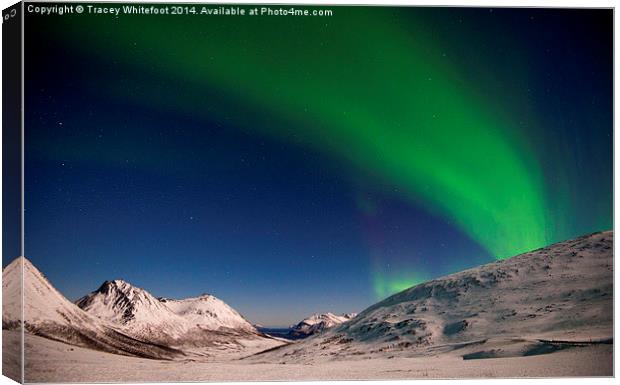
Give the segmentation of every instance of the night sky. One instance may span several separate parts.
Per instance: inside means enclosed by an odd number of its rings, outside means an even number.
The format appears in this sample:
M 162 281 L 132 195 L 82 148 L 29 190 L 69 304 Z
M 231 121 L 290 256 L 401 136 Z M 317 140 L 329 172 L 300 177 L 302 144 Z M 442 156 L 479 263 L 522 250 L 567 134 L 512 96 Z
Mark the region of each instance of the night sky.
M 224 300 L 253 322 L 274 326 L 287 325 L 315 312 L 353 312 L 422 281 L 589 233 L 612 228 L 612 10 L 333 7 L 333 17 L 70 16 L 26 16 L 25 195 L 25 254 L 69 299 L 77 299 L 108 279 L 122 278 L 159 296 L 186 297 L 208 292 Z

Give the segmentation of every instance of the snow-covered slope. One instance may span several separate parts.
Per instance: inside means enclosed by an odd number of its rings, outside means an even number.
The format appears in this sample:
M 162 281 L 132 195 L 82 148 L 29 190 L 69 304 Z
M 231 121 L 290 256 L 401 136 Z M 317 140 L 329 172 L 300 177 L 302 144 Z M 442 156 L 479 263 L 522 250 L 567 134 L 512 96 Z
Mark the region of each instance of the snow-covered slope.
M 613 231 L 607 231 L 586 236 L 426 282 L 396 294 L 368 308 L 350 321 L 297 343 L 256 356 L 262 360 L 311 361 L 324 358 L 403 354 L 413 355 L 452 351 L 469 358 L 492 357 L 535 354 L 565 347 L 558 345 L 557 340 L 588 343 L 604 340 L 609 341 L 613 335 Z
M 88 314 L 72 303 L 53 287 L 49 282 L 27 259 L 19 257 L 3 269 L 3 290 L 5 294 L 4 299 L 9 301 L 4 306 L 14 311 L 3 313 L 3 328 L 10 329 L 20 329 L 20 313 L 21 301 L 22 273 L 23 268 L 24 324 L 26 332 L 60 341 L 114 353 L 132 355 L 151 358 L 172 358 L 183 354 L 178 350 L 142 341 L 127 335 L 110 324 Z
M 2 328 L 17 330 L 21 329 L 22 311 L 22 269 L 25 259 L 20 257 L 14 260 L 3 269 L 2 290 Z
M 318 333 L 347 321 L 355 317 L 355 313 L 336 315 L 330 312 L 323 314 L 314 314 L 295 325 L 291 328 L 290 335 L 293 338 L 304 338 Z
M 99 289 L 76 301 L 77 305 L 86 312 L 98 318 L 114 324 L 126 333 L 141 339 L 176 347 L 226 347 L 237 350 L 241 348 L 238 339 L 259 339 L 264 337 L 238 313 L 222 301 L 212 296 L 207 295 L 181 300 L 176 300 L 164 298 L 158 299 L 145 290 L 134 286 L 122 280 L 105 281 Z

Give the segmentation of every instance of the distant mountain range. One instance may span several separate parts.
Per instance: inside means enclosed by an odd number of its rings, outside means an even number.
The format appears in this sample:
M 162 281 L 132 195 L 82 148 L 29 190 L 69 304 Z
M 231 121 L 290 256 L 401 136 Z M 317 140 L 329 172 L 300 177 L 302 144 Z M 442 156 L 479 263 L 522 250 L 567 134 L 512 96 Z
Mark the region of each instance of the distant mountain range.
M 272 336 L 289 340 L 296 340 L 306 338 L 338 325 L 351 319 L 356 316 L 356 313 L 352 313 L 337 315 L 329 312 L 322 314 L 314 314 L 304 319 L 298 323 L 290 326 L 291 327 L 277 328 L 265 327 L 261 325 L 254 325 L 259 331 Z
M 582 237 L 422 283 L 394 295 L 366 309 L 357 315 L 314 314 L 288 330 L 290 338 L 304 338 L 294 342 L 272 337 L 258 330 L 227 304 L 210 295 L 178 300 L 154 297 L 147 291 L 120 280 L 106 281 L 95 291 L 72 304 L 26 259 L 18 258 L 3 269 L 3 329 L 20 329 L 22 291 L 23 287 L 25 332 L 66 343 L 112 353 L 159 359 L 176 359 L 185 357 L 220 358 L 226 356 L 271 362 L 309 362 L 347 357 L 412 356 L 452 352 L 466 358 L 506 357 L 546 353 L 567 347 L 611 342 L 613 337 L 613 231 L 608 231 Z
M 316 334 L 350 320 L 356 316 L 356 313 L 353 313 L 338 315 L 329 312 L 324 314 L 313 314 L 312 316 L 308 317 L 292 327 L 289 333 L 290 336 L 294 338 L 305 338 L 310 336 Z

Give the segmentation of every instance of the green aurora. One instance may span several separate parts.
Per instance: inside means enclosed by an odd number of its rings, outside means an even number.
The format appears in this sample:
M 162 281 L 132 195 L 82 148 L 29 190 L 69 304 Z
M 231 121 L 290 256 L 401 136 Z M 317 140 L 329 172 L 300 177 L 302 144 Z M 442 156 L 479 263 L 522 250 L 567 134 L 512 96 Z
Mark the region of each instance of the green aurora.
M 117 19 L 109 17 L 70 17 L 73 25 L 62 38 L 72 42 L 78 50 L 103 57 L 115 56 L 121 65 L 138 73 L 178 80 L 178 89 L 164 91 L 156 85 L 145 85 L 140 92 L 125 92 L 121 83 L 111 82 L 101 92 L 129 102 L 161 109 L 173 109 L 195 117 L 214 116 L 242 129 L 252 130 L 283 142 L 310 148 L 347 165 L 352 174 L 369 175 L 407 200 L 447 219 L 499 260 L 574 236 L 575 230 L 556 225 L 571 205 L 566 196 L 555 199 L 545 181 L 545 170 L 525 132 L 517 127 L 515 117 L 495 107 L 501 100 L 481 91 L 451 58 L 446 45 L 417 13 L 382 8 L 335 8 L 332 18 L 224 17 L 208 19 L 190 16 L 166 17 L 123 16 Z M 371 278 L 376 296 L 384 297 L 428 278 L 413 265 L 409 273 L 388 275 L 377 263 Z M 611 227 L 611 215 L 605 215 L 587 228 L 593 231 Z M 244 114 L 237 113 L 239 105 L 244 105 Z

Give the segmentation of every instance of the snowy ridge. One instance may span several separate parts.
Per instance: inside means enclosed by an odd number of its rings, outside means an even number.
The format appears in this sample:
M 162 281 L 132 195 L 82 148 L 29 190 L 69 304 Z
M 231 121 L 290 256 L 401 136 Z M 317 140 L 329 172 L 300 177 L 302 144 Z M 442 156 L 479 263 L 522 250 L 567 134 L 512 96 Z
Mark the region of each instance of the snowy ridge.
M 329 312 L 324 314 L 314 314 L 293 326 L 289 334 L 294 338 L 303 338 L 322 332 L 323 330 L 331 328 L 349 320 L 355 317 L 357 313 L 353 313 L 338 315 Z
M 219 299 L 211 295 L 205 294 L 197 297 L 178 300 L 166 298 L 160 298 L 159 301 L 176 314 L 184 319 L 189 323 L 204 329 L 216 330 L 223 328 L 245 330 L 251 332 L 256 332 L 255 326 L 253 326 L 235 310 Z
M 123 354 L 151 358 L 162 358 L 169 359 L 183 354 L 178 350 L 138 340 L 123 333 L 110 324 L 102 321 L 88 314 L 72 303 L 53 287 L 45 277 L 26 258 L 20 257 L 9 264 L 3 271 L 3 291 L 8 294 L 5 298 L 10 299 L 4 306 L 7 311 L 3 312 L 3 328 L 19 330 L 20 320 L 21 292 L 22 280 L 21 276 L 23 267 L 24 325 L 27 332 L 68 343 L 119 354 Z
M 529 355 L 561 348 L 552 341 L 575 343 L 609 343 L 613 336 L 613 231 L 607 231 L 556 244 L 508 259 L 491 263 L 423 283 L 396 294 L 366 309 L 350 321 L 294 344 L 255 356 L 259 360 L 276 360 L 310 362 L 323 359 L 401 355 L 412 356 L 450 352 L 466 358 L 482 358 Z

